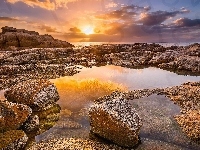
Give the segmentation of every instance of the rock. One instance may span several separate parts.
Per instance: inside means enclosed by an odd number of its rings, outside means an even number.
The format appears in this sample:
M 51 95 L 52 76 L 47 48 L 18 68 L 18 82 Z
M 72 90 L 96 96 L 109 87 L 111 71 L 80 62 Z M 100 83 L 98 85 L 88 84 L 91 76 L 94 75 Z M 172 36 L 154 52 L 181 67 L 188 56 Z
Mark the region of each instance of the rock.
M 9 27 L 5 26 L 7 27 L 2 27 L 2 34 L 0 34 L 0 47 L 5 48 L 10 48 L 11 46 L 18 47 L 27 47 L 42 48 L 55 47 L 59 48 L 68 47 L 74 47 L 70 43 L 56 39 L 55 39 L 50 35 L 44 34 L 46 35 L 39 35 L 39 33 L 34 31 L 29 31 L 22 29 L 18 29 L 11 27 Z
M 32 119 L 28 120 L 26 123 L 26 125 L 23 125 L 21 129 L 25 131 L 28 137 L 28 142 L 27 140 L 26 148 L 29 147 L 34 146 L 32 145 L 36 144 L 35 138 L 36 136 L 41 134 L 48 130 L 57 124 L 57 122 L 59 119 L 60 106 L 57 104 L 47 110 L 39 112 L 33 112 L 32 117 Z M 39 122 L 39 126 L 38 124 Z
M 175 116 L 176 121 L 177 121 L 181 128 L 183 132 L 187 134 L 188 137 L 195 139 L 199 139 L 200 137 L 200 110 L 193 110 L 189 111 L 185 114 Z
M 165 89 L 164 92 L 169 98 L 181 107 L 181 112 L 184 113 L 190 110 L 198 110 L 200 109 L 200 105 L 199 101 L 200 97 L 200 82 L 187 82 L 189 83 L 185 83 L 179 86 L 176 86 L 168 88 Z
M 8 101 L 13 102 L 24 104 L 29 106 L 35 111 L 45 110 L 53 106 L 58 99 L 59 101 L 59 96 L 56 88 L 50 81 L 41 79 L 39 80 L 31 80 L 23 81 L 20 83 L 13 86 L 6 91 L 5 92 L 4 94 Z
M 13 103 L 6 101 L 0 101 L 0 132 L 4 132 L 9 130 L 13 130 L 17 129 L 25 122 L 32 112 L 32 110 L 28 106 L 20 104 Z
M 21 130 L 12 130 L 8 131 L 4 133 L 0 133 L 0 149 L 5 150 L 22 150 L 25 146 L 28 139 L 28 138 L 25 133 Z
M 104 101 L 101 103 L 96 103 L 90 108 L 89 113 L 91 129 L 92 132 L 119 145 L 121 146 L 128 147 L 134 147 L 137 143 L 138 145 L 138 136 L 140 128 L 142 125 L 141 119 L 135 110 L 128 102 L 127 100 L 122 98 L 122 96 L 118 96 L 120 97 Z
M 29 117 L 27 121 L 23 124 L 22 128 L 25 132 L 29 132 L 38 130 L 39 128 L 40 122 L 39 121 L 39 117 L 37 115 L 33 115 Z
M 57 139 L 52 139 L 47 141 L 43 141 L 34 145 L 27 150 L 40 150 L 38 149 L 47 150 L 51 149 L 68 150 L 81 150 L 85 149 L 92 150 L 96 149 L 99 150 L 107 150 L 111 149 L 116 150 L 128 150 L 123 148 L 122 148 L 114 144 L 108 144 L 102 143 L 87 139 L 73 138 L 61 138 Z

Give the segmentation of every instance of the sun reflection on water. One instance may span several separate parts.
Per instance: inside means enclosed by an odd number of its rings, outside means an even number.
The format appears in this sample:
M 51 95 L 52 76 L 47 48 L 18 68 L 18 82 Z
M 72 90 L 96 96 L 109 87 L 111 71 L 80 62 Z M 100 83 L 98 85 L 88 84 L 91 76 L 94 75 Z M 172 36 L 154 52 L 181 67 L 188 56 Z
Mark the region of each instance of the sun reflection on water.
M 121 90 L 119 91 L 126 90 L 126 87 L 121 84 L 119 84 L 109 81 L 103 81 L 96 79 L 92 78 L 84 79 L 78 79 L 71 77 L 63 77 L 57 79 L 51 80 L 56 86 L 58 90 L 60 97 L 59 103 L 62 109 L 69 109 L 72 111 L 78 111 L 88 104 L 89 103 L 98 98 L 102 96 L 107 95 L 111 93 L 116 90 Z

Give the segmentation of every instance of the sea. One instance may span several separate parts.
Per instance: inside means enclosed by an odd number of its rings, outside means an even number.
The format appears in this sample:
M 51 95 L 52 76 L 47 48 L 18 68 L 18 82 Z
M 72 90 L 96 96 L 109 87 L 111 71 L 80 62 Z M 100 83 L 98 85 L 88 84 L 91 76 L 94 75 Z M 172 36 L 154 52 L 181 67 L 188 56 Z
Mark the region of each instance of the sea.
M 92 45 L 96 45 L 109 44 L 133 44 L 138 42 L 72 42 L 70 43 L 74 45 L 74 46 L 79 48 L 80 47 L 88 46 Z M 159 42 L 155 44 L 159 44 L 165 47 L 176 46 L 187 46 L 192 44 L 195 42 L 179 42 L 171 43 L 163 42 Z M 150 44 L 152 43 L 147 43 Z

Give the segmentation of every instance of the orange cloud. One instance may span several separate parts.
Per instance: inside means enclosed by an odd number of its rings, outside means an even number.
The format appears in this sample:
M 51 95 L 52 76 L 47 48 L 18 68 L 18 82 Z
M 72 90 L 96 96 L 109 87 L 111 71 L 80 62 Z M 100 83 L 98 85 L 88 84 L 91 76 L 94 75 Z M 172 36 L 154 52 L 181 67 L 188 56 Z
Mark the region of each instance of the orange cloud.
M 75 27 L 71 28 L 68 30 L 74 33 L 80 33 L 81 31 L 79 28 Z
M 60 7 L 66 7 L 67 3 L 79 1 L 77 0 L 53 0 L 55 1 L 47 0 L 42 0 L 44 1 L 36 0 L 7 0 L 8 2 L 13 4 L 18 2 L 22 2 L 32 7 L 40 7 L 44 9 L 50 10 L 54 10 Z

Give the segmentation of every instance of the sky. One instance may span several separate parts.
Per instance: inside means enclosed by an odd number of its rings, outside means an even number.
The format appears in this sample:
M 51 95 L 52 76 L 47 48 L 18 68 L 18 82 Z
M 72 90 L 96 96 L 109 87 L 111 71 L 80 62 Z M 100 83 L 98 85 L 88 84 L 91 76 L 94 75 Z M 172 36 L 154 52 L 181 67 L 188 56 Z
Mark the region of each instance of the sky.
M 171 42 L 175 43 L 186 42 L 200 42 L 200 0 L 0 0 L 0 27 L 7 26 L 39 32 L 41 34 L 49 34 L 56 38 L 70 42 Z

